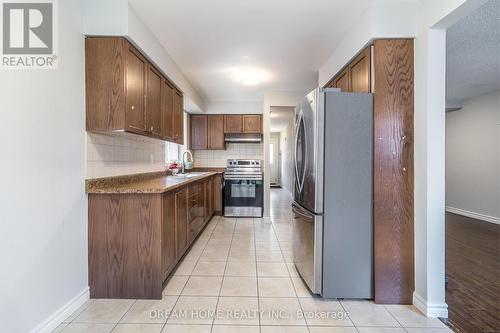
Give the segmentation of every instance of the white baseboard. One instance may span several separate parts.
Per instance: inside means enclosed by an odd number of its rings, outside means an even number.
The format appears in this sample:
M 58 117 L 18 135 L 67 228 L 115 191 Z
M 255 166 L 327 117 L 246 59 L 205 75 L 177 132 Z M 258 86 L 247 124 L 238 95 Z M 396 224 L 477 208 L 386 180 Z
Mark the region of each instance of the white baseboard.
M 497 224 L 500 224 L 500 218 L 495 217 L 478 213 L 473 212 L 448 206 L 446 206 L 446 211 L 452 213 L 468 217 L 475 219 L 484 221 Z
M 427 317 L 432 318 L 448 318 L 448 307 L 446 303 L 429 303 L 422 297 L 415 292 L 413 294 L 413 305 L 421 312 Z
M 263 218 L 263 222 L 270 223 L 272 222 L 272 220 L 270 216 L 264 216 Z
M 62 323 L 67 318 L 90 298 L 89 287 L 86 287 L 74 297 L 51 315 L 33 329 L 32 328 L 31 333 L 50 333 Z

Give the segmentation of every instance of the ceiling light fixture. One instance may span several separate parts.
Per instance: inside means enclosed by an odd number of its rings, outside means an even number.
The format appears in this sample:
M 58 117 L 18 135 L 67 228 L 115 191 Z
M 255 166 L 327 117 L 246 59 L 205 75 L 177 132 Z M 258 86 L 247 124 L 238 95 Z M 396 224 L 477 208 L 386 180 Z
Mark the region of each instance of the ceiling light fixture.
M 253 86 L 257 85 L 261 83 L 261 80 L 255 77 L 244 77 L 241 79 L 241 83 L 243 83 L 245 85 Z

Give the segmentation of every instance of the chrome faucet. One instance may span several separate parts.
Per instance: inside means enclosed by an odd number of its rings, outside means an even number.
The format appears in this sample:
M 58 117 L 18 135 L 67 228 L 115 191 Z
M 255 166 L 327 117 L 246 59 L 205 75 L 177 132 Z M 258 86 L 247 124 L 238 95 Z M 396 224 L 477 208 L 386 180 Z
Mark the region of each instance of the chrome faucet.
M 192 154 L 190 150 L 187 150 L 183 153 L 182 158 L 182 173 L 185 173 L 186 167 L 185 168 L 186 163 L 185 159 L 185 155 L 188 154 L 190 158 L 191 162 L 191 166 L 186 169 L 192 169 L 192 165 L 194 161 L 193 155 Z

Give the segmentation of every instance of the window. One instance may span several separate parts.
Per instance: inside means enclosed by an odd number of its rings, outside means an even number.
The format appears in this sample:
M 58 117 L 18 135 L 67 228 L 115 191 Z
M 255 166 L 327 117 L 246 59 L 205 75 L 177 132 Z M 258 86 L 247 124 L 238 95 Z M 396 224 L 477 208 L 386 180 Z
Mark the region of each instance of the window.
M 174 160 L 179 160 L 179 145 L 174 143 L 166 142 L 165 151 L 165 158 L 166 162 L 168 162 Z

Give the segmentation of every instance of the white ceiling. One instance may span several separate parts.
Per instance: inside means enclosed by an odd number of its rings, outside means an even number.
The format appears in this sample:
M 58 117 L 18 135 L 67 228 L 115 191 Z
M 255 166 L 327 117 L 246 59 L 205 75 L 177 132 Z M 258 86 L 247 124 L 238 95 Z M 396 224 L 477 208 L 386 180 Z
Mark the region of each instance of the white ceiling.
M 270 132 L 280 132 L 286 129 L 289 124 L 293 124 L 295 115 L 295 109 L 292 107 L 271 107 L 270 114 Z
M 500 0 L 490 0 L 476 11 L 451 27 L 447 32 L 447 99 L 449 103 L 459 103 L 467 99 L 481 95 L 492 91 L 499 90 L 500 84 Z
M 351 27 L 355 20 L 370 4 L 366 0 L 169 0 L 128 0 L 132 7 L 149 27 L 200 94 L 208 101 L 254 101 L 263 100 L 263 92 L 276 90 L 307 91 L 317 86 L 317 71 L 333 52 L 342 35 Z M 263 81 L 259 86 L 245 86 L 240 82 L 243 76 L 257 76 Z

